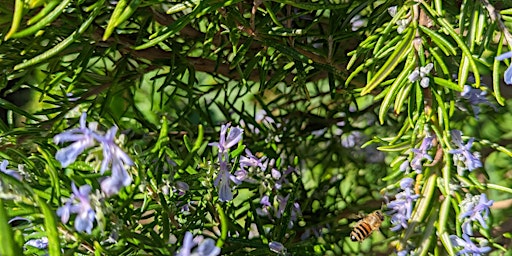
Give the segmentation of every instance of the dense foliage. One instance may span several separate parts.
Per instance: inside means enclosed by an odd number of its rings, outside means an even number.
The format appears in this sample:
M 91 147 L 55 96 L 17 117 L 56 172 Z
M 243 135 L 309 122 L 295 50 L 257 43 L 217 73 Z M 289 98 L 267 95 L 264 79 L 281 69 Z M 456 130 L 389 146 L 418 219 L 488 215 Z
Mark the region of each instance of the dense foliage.
M 512 4 L 507 1 L 422 1 L 261 1 L 198 1 L 13 0 L 0 3 L 0 223 L 0 255 L 89 255 L 391 255 L 462 255 L 503 254 L 510 248 L 511 144 L 512 124 L 508 83 L 512 85 L 512 69 L 506 69 L 512 56 Z M 384 213 L 384 222 L 363 240 L 351 241 L 351 231 L 377 209 Z

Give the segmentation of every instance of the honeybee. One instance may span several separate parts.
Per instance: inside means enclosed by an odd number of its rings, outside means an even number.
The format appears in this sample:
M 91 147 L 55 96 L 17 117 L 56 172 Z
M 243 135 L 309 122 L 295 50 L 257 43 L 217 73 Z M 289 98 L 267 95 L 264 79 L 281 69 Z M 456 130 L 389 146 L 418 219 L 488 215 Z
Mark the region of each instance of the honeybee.
M 357 223 L 350 234 L 350 239 L 353 241 L 358 241 L 360 242 L 369 237 L 371 233 L 375 230 L 379 229 L 379 228 L 384 220 L 384 216 L 380 210 L 376 210 L 366 216 Z

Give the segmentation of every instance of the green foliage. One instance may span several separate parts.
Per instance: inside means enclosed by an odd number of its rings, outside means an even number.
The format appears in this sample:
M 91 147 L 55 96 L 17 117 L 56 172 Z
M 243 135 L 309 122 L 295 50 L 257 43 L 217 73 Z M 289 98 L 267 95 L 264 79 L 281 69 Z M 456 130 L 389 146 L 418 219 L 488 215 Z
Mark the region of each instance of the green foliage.
M 510 197 L 510 143 L 510 88 L 503 86 L 504 66 L 495 58 L 512 46 L 512 5 L 505 1 L 251 1 L 189 1 L 17 0 L 0 5 L 0 160 L 9 160 L 8 170 L 21 166 L 22 181 L 0 172 L 0 233 L 2 255 L 29 254 L 44 255 L 75 254 L 172 255 L 181 248 L 187 231 L 213 239 L 224 254 L 265 255 L 271 253 L 270 242 L 281 242 L 287 249 L 277 254 L 357 255 L 390 254 L 400 251 L 414 251 L 418 255 L 453 255 L 462 249 L 449 235 L 463 235 L 465 195 L 485 195 L 495 203 L 485 227 L 475 220 L 471 240 L 485 240 L 496 255 L 509 249 L 510 234 L 499 226 L 510 221 L 509 207 L 499 206 Z M 72 164 L 63 167 L 55 153 L 70 144 L 58 145 L 52 139 L 63 131 L 79 127 L 81 112 L 87 113 L 87 123 L 98 122 L 98 137 L 115 125 L 120 131 L 114 142 L 135 162 L 128 170 L 132 183 L 113 195 L 102 194 L 102 181 L 115 174 L 114 167 L 101 172 L 105 146 L 87 148 Z M 243 128 L 243 139 L 228 150 L 228 172 L 235 175 L 249 150 L 266 165 L 248 169 L 248 179 L 236 185 L 229 183 L 235 199 L 222 203 L 217 178 L 222 172 L 218 148 L 209 143 L 219 141 L 219 128 L 226 123 Z M 95 212 L 94 227 L 91 233 L 76 231 L 76 219 L 63 224 L 55 212 L 73 197 L 72 184 L 91 186 L 90 203 Z M 382 208 L 388 216 L 379 230 L 359 244 L 348 239 L 357 215 Z M 385 205 L 399 197 L 405 177 L 412 179 L 415 198 L 407 226 L 395 231 L 395 214 Z M 462 130 L 461 143 L 477 153 L 483 167 L 473 169 L 453 151 L 461 148 L 452 131 Z M 30 239 L 47 237 L 49 248 L 40 250 L 26 244 Z M 428 147 L 416 170 L 414 163 L 424 142 L 432 139 Z M 27 218 L 21 227 L 8 222 L 15 217 Z M 268 215 L 262 214 L 265 195 L 269 200 Z M 469 88 L 481 98 L 468 98 Z

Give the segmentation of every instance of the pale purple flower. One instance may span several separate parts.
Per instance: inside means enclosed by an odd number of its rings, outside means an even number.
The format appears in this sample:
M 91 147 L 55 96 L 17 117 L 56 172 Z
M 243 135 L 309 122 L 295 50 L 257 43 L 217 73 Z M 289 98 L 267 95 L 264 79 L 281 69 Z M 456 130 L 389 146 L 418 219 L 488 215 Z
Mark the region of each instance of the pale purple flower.
M 408 172 L 408 171 L 410 168 L 410 162 L 407 160 L 406 160 L 399 166 L 399 170 L 402 172 Z
M 236 180 L 241 181 L 247 181 L 251 182 L 252 180 L 253 179 L 249 180 L 248 179 L 248 175 L 249 175 L 248 171 L 247 171 L 243 169 L 239 170 L 237 170 L 234 175 Z
M 78 156 L 85 150 L 95 145 L 95 135 L 97 123 L 91 123 L 87 128 L 86 121 L 86 113 L 84 112 L 81 116 L 79 122 L 81 127 L 62 132 L 55 136 L 53 140 L 55 144 L 59 144 L 65 142 L 74 142 L 67 147 L 61 149 L 56 152 L 55 158 L 61 163 L 62 167 L 66 167 L 75 161 Z
M 465 199 L 461 202 L 460 206 L 462 211 L 459 217 L 461 220 L 465 219 L 462 225 L 463 234 L 464 233 L 471 236 L 473 235 L 472 228 L 472 221 L 478 221 L 483 228 L 487 228 L 486 220 L 488 217 L 490 209 L 494 201 L 492 200 L 488 200 L 486 194 L 484 194 L 473 196 L 467 194 Z
M 486 91 L 481 90 L 477 88 L 473 88 L 473 87 L 469 85 L 465 85 L 462 94 L 461 92 L 461 97 L 465 98 L 471 105 L 475 118 L 478 119 L 478 115 L 480 112 L 480 108 L 477 104 L 485 104 L 492 107 L 496 110 L 497 110 L 495 106 L 489 102 L 485 95 L 487 95 Z
M 255 157 L 249 149 L 245 149 L 245 155 L 240 156 L 239 165 L 240 163 L 240 169 L 235 172 L 236 180 L 241 181 L 252 183 L 258 182 L 254 179 L 250 177 L 250 172 L 253 172 L 258 169 L 262 170 L 266 169 L 266 165 L 262 162 L 268 159 L 264 156 L 261 158 Z
M 290 166 L 281 174 L 279 171 L 279 175 L 272 173 L 272 176 L 275 180 L 277 176 L 277 179 L 279 179 L 275 182 L 274 187 L 277 190 L 282 189 L 280 188 L 284 185 L 282 184 L 289 184 L 289 182 L 287 178 L 288 175 L 296 171 L 296 169 Z M 272 171 L 276 171 L 278 170 L 272 169 Z
M 390 16 L 393 17 L 397 14 L 398 8 L 395 4 L 394 6 L 389 7 L 387 10 Z
M 395 200 L 388 203 L 387 206 L 391 210 L 387 213 L 391 215 L 391 224 L 394 226 L 389 230 L 397 231 L 403 228 L 407 228 L 409 219 L 411 218 L 413 202 L 420 196 L 415 194 L 411 188 L 413 184 L 414 180 L 411 178 L 405 178 L 400 182 L 400 186 L 403 191 L 399 193 L 395 196 Z
M 226 124 L 221 126 L 220 137 L 219 142 L 208 143 L 210 146 L 214 146 L 218 147 L 219 172 L 213 184 L 217 187 L 219 195 L 219 200 L 222 202 L 231 201 L 233 198 L 233 194 L 232 189 L 230 183 L 233 182 L 236 184 L 240 184 L 242 180 L 238 180 L 235 176 L 231 174 L 228 166 L 229 160 L 229 149 L 238 143 L 242 138 L 243 133 L 243 129 L 236 127 L 231 127 L 230 129 L 230 124 Z
M 256 113 L 255 117 L 255 121 L 258 123 L 262 123 L 266 126 L 269 127 L 270 125 L 275 123 L 274 119 L 270 116 L 267 114 L 265 110 L 258 110 Z M 279 127 L 279 124 L 278 125 Z
M 425 158 L 429 161 L 433 161 L 432 157 L 428 154 L 428 150 L 432 147 L 432 143 L 434 138 L 433 136 L 427 136 L 423 139 L 422 143 L 418 149 L 414 148 L 413 147 L 412 151 L 414 154 L 414 156 L 411 162 L 411 166 L 413 170 L 414 170 L 418 173 L 421 173 L 422 171 L 423 166 L 422 162 Z
M 506 83 L 507 84 L 511 85 L 512 83 L 512 65 L 510 65 L 507 69 L 504 74 L 504 80 Z M 496 57 L 497 60 L 501 61 L 508 58 L 512 58 L 512 51 L 511 51 L 504 53 Z
M 452 130 L 451 132 L 452 140 L 457 148 L 448 152 L 454 155 L 454 162 L 458 169 L 458 174 L 462 176 L 465 170 L 471 171 L 478 168 L 482 166 L 478 153 L 472 153 L 470 150 L 474 141 L 474 138 L 470 138 L 467 144 L 463 144 L 461 134 L 462 136 L 462 132 L 458 130 Z
M 103 159 L 100 171 L 102 174 L 111 165 L 112 172 L 110 177 L 108 177 L 102 181 L 101 186 L 103 192 L 108 196 L 118 193 L 120 189 L 131 184 L 132 179 L 124 166 L 129 166 L 133 165 L 133 161 L 131 159 L 114 141 L 117 131 L 117 127 L 114 126 L 107 132 L 105 136 L 98 136 L 98 140 L 102 146 L 103 152 Z
M 269 196 L 268 195 L 264 195 L 260 200 L 260 204 L 263 206 L 261 208 L 257 208 L 256 211 L 258 215 L 263 216 L 267 216 L 269 215 L 269 211 L 272 207 L 272 206 L 269 200 Z
M 72 212 L 73 207 L 72 203 L 73 203 L 74 196 L 72 194 L 71 198 L 69 198 L 68 202 L 67 200 L 64 206 L 58 208 L 57 211 L 57 215 L 60 216 L 61 220 L 62 223 L 66 224 L 69 220 L 70 216 Z
M 407 250 L 402 250 L 397 252 L 397 256 L 405 256 L 409 255 L 409 251 Z
M 366 26 L 367 22 L 367 19 L 361 17 L 361 15 L 357 14 L 350 20 L 350 23 L 352 31 L 356 31 L 360 29 L 362 27 Z
M 110 196 L 118 193 L 122 188 L 131 184 L 132 180 L 132 179 L 128 173 L 124 168 L 119 168 L 123 165 L 117 164 L 112 166 L 112 171 L 111 176 L 107 177 L 101 181 L 101 188 L 104 193 L 108 196 Z
M 273 179 L 278 180 L 280 179 L 282 175 L 281 176 L 281 172 L 275 168 L 272 168 L 271 171 L 271 175 Z
M 214 181 L 214 186 L 217 187 L 219 196 L 219 200 L 222 202 L 231 201 L 233 198 L 233 194 L 230 183 L 232 182 L 237 183 L 241 182 L 237 180 L 235 176 L 230 173 L 228 169 L 227 162 L 221 159 L 219 163 L 220 167 L 219 173 Z
M 3 160 L 1 164 L 0 165 L 0 171 L 15 178 L 20 181 L 22 180 L 22 178 L 19 172 L 15 171 L 16 170 L 7 169 L 7 167 L 9 163 L 7 160 Z
M 48 242 L 49 242 L 47 237 L 40 237 L 42 238 L 35 239 L 31 239 L 26 242 L 25 245 L 28 246 L 34 247 L 40 249 L 46 249 L 48 246 Z
M 177 181 L 175 184 L 175 192 L 177 191 L 179 196 L 181 196 L 185 194 L 189 189 L 189 185 L 186 183 L 181 181 Z
M 302 215 L 302 213 L 300 205 L 298 202 L 295 202 L 292 204 L 290 216 L 290 220 L 288 225 L 289 226 L 287 227 L 291 229 L 293 226 L 295 221 L 297 221 L 298 217 L 301 217 Z
M 80 127 L 75 129 L 69 130 L 55 136 L 53 141 L 57 144 L 64 142 L 74 141 L 71 145 L 58 151 L 55 156 L 57 160 L 61 162 L 63 168 L 74 162 L 79 154 L 88 148 L 94 146 L 96 141 L 101 144 L 103 151 L 103 158 L 100 170 L 102 174 L 110 167 L 112 173 L 110 177 L 105 178 L 101 183 L 102 191 L 109 196 L 113 194 L 118 193 L 121 188 L 130 185 L 132 180 L 125 166 L 130 166 L 134 164 L 130 158 L 120 147 L 116 145 L 114 141 L 117 130 L 115 126 L 108 130 L 104 136 L 97 132 L 97 123 L 90 123 L 88 127 L 86 124 L 86 113 L 81 114 L 80 123 Z
M 109 165 L 112 164 L 112 169 L 117 168 L 126 172 L 125 165 L 132 166 L 133 162 L 129 156 L 115 143 L 114 139 L 118 128 L 114 126 L 107 131 L 106 135 L 97 138 L 102 146 L 103 152 L 103 160 L 101 166 L 100 172 L 103 174 L 105 170 L 107 170 Z
M 281 195 L 277 195 L 278 209 L 275 214 L 275 217 L 280 218 L 284 212 L 286 208 L 287 203 L 290 196 L 290 194 L 289 194 L 285 197 L 284 197 Z
M 348 148 L 352 148 L 356 146 L 357 145 L 359 145 L 364 138 L 364 134 L 362 132 L 358 131 L 354 131 L 349 134 L 345 135 L 342 136 L 341 143 L 343 147 Z
M 73 194 L 69 199 L 64 206 L 60 207 L 57 211 L 57 215 L 61 217 L 61 220 L 65 225 L 68 221 L 71 213 L 77 213 L 74 224 L 75 228 L 78 232 L 84 231 L 90 234 L 92 230 L 95 213 L 91 206 L 90 202 L 89 195 L 91 191 L 91 187 L 86 184 L 77 189 L 76 184 L 72 183 L 72 190 Z M 73 205 L 74 199 L 78 199 L 79 203 Z
M 221 128 L 219 142 L 217 142 L 209 143 L 210 146 L 214 146 L 218 147 L 219 151 L 219 154 L 223 154 L 227 152 L 229 148 L 230 148 L 237 144 L 242 139 L 243 133 L 243 129 L 242 129 L 238 127 L 231 127 L 230 129 L 230 125 L 229 123 L 225 125 L 222 125 Z M 227 138 L 226 136 L 227 133 Z
M 272 241 L 268 244 L 269 246 L 269 248 L 271 251 L 280 255 L 285 255 L 287 250 L 282 243 L 274 241 Z
M 220 254 L 221 250 L 218 246 L 217 248 L 214 240 L 210 238 L 203 239 L 203 237 L 199 236 L 194 239 L 192 234 L 187 231 L 184 238 L 182 246 L 179 250 L 176 256 L 215 256 Z
M 450 240 L 453 245 L 457 247 L 462 247 L 463 249 L 459 251 L 458 251 L 456 255 L 467 255 L 478 256 L 487 254 L 492 249 L 488 246 L 484 246 L 480 247 L 473 243 L 468 235 L 463 233 L 462 235 L 462 239 L 459 237 L 455 235 L 450 235 Z
M 267 160 L 266 159 L 266 157 L 258 158 L 252 154 L 252 153 L 249 149 L 245 149 L 245 151 L 246 155 L 244 155 L 240 156 L 239 165 L 240 163 L 240 168 L 243 169 L 246 167 L 259 167 L 263 169 L 264 168 L 263 161 Z

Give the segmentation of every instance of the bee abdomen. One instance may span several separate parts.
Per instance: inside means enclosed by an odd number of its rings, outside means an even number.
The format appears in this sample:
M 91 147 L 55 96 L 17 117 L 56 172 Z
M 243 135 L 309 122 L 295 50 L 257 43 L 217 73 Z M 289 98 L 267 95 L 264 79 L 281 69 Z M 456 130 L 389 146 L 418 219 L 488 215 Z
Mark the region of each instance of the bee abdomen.
M 352 241 L 361 241 L 368 237 L 372 231 L 370 225 L 364 222 L 361 223 L 355 227 L 351 233 L 350 237 Z

